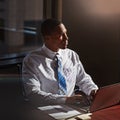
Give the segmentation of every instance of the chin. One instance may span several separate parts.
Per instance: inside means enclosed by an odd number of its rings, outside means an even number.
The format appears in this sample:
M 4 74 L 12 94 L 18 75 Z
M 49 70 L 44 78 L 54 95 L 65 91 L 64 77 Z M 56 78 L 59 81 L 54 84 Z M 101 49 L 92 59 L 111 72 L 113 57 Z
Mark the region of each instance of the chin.
M 69 46 L 65 45 L 65 49 L 66 48 Z
M 62 49 L 66 49 L 67 47 L 67 45 L 63 45 L 59 48 Z
M 66 46 L 64 47 L 60 48 L 62 49 L 66 49 L 68 47 Z

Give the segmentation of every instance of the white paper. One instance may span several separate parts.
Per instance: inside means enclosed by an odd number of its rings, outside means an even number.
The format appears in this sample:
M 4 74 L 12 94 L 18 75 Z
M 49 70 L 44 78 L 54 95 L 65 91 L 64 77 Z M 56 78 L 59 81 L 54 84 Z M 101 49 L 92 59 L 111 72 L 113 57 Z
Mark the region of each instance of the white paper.
M 83 113 L 78 112 L 80 111 L 75 110 L 72 108 L 65 105 L 53 105 L 49 106 L 39 107 L 37 108 L 45 112 L 49 115 L 58 120 L 69 118 L 74 116 L 82 114 Z

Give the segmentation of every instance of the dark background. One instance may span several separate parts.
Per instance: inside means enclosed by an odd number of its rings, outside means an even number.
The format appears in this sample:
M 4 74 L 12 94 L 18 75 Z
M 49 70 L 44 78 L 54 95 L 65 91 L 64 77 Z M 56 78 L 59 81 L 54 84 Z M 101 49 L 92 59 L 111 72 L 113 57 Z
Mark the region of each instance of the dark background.
M 120 53 L 119 55 L 120 49 L 120 10 L 117 5 L 120 2 L 116 1 L 112 2 L 107 0 L 102 2 L 98 1 L 90 0 L 92 1 L 84 0 L 74 0 L 76 1 L 70 0 L 66 0 L 64 1 L 63 2 L 63 21 L 65 24 L 68 30 L 69 40 L 69 47 L 74 50 L 78 53 L 87 73 L 89 73 L 92 77 L 95 82 L 99 86 L 103 86 L 111 84 L 118 82 L 120 82 Z M 98 2 L 100 4 L 95 4 Z M 94 4 L 96 5 L 95 7 Z

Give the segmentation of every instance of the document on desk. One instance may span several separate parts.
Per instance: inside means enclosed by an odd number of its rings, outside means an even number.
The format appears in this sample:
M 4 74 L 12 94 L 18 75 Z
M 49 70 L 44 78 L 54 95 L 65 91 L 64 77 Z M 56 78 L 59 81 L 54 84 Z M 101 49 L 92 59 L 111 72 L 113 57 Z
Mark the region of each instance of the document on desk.
M 43 111 L 57 120 L 64 120 L 68 118 L 82 114 L 83 113 L 81 113 L 78 111 L 72 108 L 65 105 L 48 105 L 50 106 L 39 107 L 37 108 Z
M 69 120 L 91 120 L 91 117 L 92 113 L 87 113 L 85 114 L 77 115 L 77 116 L 70 118 L 66 119 Z
M 103 109 L 110 107 L 115 105 L 120 104 L 120 83 L 116 83 L 118 84 L 114 84 L 103 87 L 99 89 L 91 106 L 90 107 L 90 112 L 92 112 Z

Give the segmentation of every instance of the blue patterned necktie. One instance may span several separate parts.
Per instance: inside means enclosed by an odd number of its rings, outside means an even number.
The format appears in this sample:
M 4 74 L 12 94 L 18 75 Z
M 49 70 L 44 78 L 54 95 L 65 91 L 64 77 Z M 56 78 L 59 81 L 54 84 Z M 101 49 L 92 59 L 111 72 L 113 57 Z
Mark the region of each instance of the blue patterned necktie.
M 59 55 L 56 55 L 57 67 L 57 76 L 59 87 L 59 94 L 62 95 L 66 95 L 67 90 L 66 85 L 66 81 L 63 75 L 61 62 L 60 59 Z

